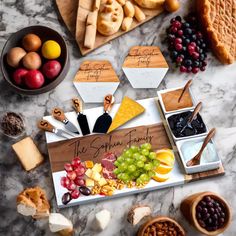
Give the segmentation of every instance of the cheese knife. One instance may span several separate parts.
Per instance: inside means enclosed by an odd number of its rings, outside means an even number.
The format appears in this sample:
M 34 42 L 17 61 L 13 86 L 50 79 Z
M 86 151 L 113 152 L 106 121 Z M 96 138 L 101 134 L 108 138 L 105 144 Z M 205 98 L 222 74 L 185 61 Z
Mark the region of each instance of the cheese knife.
M 66 129 L 71 132 L 77 134 L 79 134 L 79 132 L 75 125 L 71 122 L 68 120 L 63 111 L 63 110 L 57 107 L 58 108 L 54 108 L 52 112 L 52 116 L 57 120 L 63 123 L 64 123 Z
M 90 133 L 90 131 L 86 115 L 85 116 L 82 112 L 82 101 L 76 98 L 72 98 L 73 106 L 78 115 L 77 118 L 79 125 L 83 135 L 91 134 Z
M 93 131 L 95 133 L 107 133 L 108 130 L 112 122 L 112 118 L 111 117 L 108 113 L 109 113 L 111 109 L 113 104 L 114 104 L 114 98 L 113 96 L 109 94 L 110 95 L 105 96 L 104 101 L 104 113 L 100 116 L 97 119 L 94 126 Z
M 40 120 L 38 123 L 38 128 L 42 129 L 42 130 L 54 133 L 58 136 L 64 138 L 69 139 L 74 138 L 74 136 L 68 132 L 65 131 L 61 129 L 59 129 L 55 127 L 49 122 L 46 120 Z

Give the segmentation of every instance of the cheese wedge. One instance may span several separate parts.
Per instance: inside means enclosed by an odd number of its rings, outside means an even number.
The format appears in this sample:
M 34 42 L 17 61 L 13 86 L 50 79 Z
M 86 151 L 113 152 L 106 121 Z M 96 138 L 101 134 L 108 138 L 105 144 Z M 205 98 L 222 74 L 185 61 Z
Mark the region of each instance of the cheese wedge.
M 145 111 L 145 108 L 135 101 L 125 96 L 122 101 L 118 110 L 116 114 L 108 131 L 106 132 L 109 133 L 126 123 L 137 116 L 141 114 Z

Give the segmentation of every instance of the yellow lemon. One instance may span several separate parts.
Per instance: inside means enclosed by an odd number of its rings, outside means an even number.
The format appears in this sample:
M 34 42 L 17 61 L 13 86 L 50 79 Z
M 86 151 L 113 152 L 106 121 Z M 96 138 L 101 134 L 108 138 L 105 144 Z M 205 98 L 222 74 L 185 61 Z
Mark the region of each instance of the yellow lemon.
M 162 163 L 168 166 L 173 167 L 175 159 L 173 151 L 169 149 L 163 149 L 156 152 L 157 153 L 157 157 L 156 158 Z
M 156 173 L 156 175 L 151 178 L 158 182 L 164 182 L 169 179 L 170 175 L 168 174 L 160 174 Z
M 58 58 L 61 54 L 61 48 L 59 44 L 55 41 L 51 40 L 49 40 L 45 42 L 42 47 L 42 53 L 43 57 L 45 57 L 47 59 L 54 59 Z
M 169 166 L 162 164 L 161 164 L 155 169 L 155 173 L 156 172 L 160 174 L 166 174 L 170 172 L 173 168 L 173 166 Z

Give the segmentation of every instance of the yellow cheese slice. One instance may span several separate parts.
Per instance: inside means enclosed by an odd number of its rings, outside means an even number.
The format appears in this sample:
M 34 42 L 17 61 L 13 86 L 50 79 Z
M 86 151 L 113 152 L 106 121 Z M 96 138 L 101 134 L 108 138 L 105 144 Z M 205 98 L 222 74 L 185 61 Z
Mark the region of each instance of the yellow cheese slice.
M 106 132 L 109 133 L 121 126 L 130 120 L 134 118 L 139 115 L 145 111 L 145 108 L 135 101 L 125 96 L 122 101 L 118 110 L 116 114 L 108 131 Z

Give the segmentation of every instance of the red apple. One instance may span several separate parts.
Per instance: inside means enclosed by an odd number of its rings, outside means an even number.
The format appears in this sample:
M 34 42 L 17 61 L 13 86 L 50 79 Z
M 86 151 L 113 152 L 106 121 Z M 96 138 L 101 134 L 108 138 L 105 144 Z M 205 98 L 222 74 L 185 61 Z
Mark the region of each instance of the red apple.
M 20 68 L 16 70 L 15 71 L 13 74 L 13 79 L 16 85 L 23 85 L 24 83 L 24 78 L 25 76 L 28 72 L 29 71 L 23 68 Z
M 55 79 L 53 78 L 57 77 L 61 70 L 61 64 L 56 60 L 52 60 L 47 62 L 43 65 L 42 71 L 47 78 L 50 79 Z
M 25 76 L 25 83 L 28 88 L 33 89 L 37 89 L 42 87 L 45 81 L 43 74 L 38 70 L 30 70 Z

